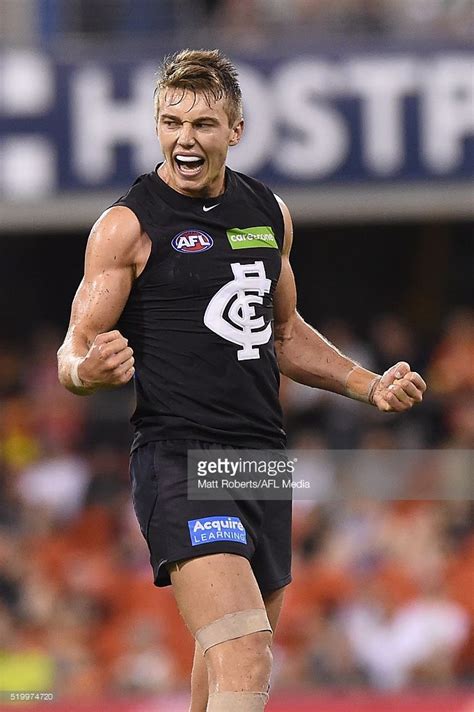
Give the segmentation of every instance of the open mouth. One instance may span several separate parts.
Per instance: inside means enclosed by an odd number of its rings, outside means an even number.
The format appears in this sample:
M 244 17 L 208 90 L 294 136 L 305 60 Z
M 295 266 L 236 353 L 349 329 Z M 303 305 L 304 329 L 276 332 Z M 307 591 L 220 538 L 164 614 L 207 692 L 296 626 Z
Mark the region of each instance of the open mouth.
M 179 172 L 183 175 L 189 176 L 193 176 L 199 174 L 204 163 L 204 159 L 198 156 L 186 155 L 180 154 L 174 155 L 174 160 Z

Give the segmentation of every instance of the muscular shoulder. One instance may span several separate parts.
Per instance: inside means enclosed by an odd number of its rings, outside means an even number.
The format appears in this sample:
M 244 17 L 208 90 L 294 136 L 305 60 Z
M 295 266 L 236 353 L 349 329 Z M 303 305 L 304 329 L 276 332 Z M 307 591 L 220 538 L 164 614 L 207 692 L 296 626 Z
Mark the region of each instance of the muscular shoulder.
M 147 235 L 143 230 L 139 220 L 133 211 L 123 206 L 115 206 L 105 211 L 96 222 L 91 231 L 88 242 L 86 259 L 101 263 L 110 267 L 129 267 L 139 274 L 148 256 L 150 249 L 150 241 Z

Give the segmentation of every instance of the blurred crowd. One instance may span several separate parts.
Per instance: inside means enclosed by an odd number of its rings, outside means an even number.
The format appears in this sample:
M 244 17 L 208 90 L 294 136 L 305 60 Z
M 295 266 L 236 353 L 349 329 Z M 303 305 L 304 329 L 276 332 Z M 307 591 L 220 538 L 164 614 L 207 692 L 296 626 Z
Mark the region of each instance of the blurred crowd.
M 29 344 L 0 343 L 0 653 L 3 675 L 10 689 L 54 689 L 58 695 L 86 699 L 100 695 L 149 694 L 185 688 L 192 658 L 192 640 L 179 618 L 170 589 L 154 588 L 146 548 L 132 510 L 128 476 L 129 416 L 134 406 L 131 387 L 79 399 L 66 391 L 57 382 L 55 353 L 62 336 L 49 326 L 43 326 Z M 294 583 L 289 587 L 275 646 L 274 687 L 366 686 L 387 690 L 419 686 L 444 686 L 471 681 L 474 676 L 474 513 L 473 501 L 411 499 L 389 502 L 350 496 L 334 500 L 315 497 L 294 502 Z M 430 388 L 422 407 L 405 416 L 387 415 L 347 399 L 283 382 L 282 397 L 291 446 L 302 451 L 362 448 L 373 450 L 430 449 L 469 449 L 474 445 L 474 315 L 461 308 L 449 314 L 434 344 L 427 344 L 397 315 L 384 315 L 372 321 L 364 338 L 354 335 L 348 322 L 334 321 L 319 326 L 329 339 L 352 357 L 379 372 L 402 358 L 424 374 Z M 321 483 L 329 473 L 320 470 Z
M 158 0 L 105 0 L 100 3 L 94 0 L 0 0 L 0 12 L 3 16 L 5 32 L 11 36 L 12 31 L 24 36 L 26 26 L 46 40 L 57 39 L 64 35 L 92 36 L 129 38 L 140 37 L 178 39 L 194 46 L 209 40 L 217 31 L 220 42 L 245 48 L 253 45 L 270 47 L 277 33 L 301 38 L 302 34 L 322 39 L 329 35 L 339 35 L 343 37 L 376 36 L 389 36 L 415 38 L 471 38 L 473 29 L 474 13 L 473 0 Z

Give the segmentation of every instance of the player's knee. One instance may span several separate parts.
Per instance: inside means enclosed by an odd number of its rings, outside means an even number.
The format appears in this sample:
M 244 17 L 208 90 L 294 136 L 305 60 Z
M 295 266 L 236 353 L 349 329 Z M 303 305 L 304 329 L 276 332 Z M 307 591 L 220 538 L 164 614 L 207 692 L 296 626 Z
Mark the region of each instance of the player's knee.
M 242 637 L 230 642 L 229 648 L 225 651 L 223 647 L 221 649 L 222 653 L 232 657 L 239 660 L 242 664 L 246 662 L 248 667 L 265 675 L 266 673 L 270 674 L 273 662 L 272 645 L 272 635 L 268 632 L 257 632 Z
M 244 660 L 249 669 L 253 670 L 254 674 L 261 682 L 262 686 L 268 685 L 270 680 L 273 662 L 272 645 L 272 635 L 266 631 L 249 635 L 235 641 Z
M 204 653 L 211 679 L 234 683 L 241 686 L 243 682 L 246 689 L 266 691 L 270 677 L 272 664 L 271 644 L 272 640 L 272 631 L 265 609 L 252 609 L 229 614 L 213 622 L 196 632 L 196 638 Z
M 211 679 L 218 683 L 222 683 L 240 686 L 244 689 L 251 690 L 267 691 L 270 681 L 273 659 L 271 647 L 272 637 L 269 632 L 259 632 L 246 635 L 236 639 L 215 646 L 206 653 L 206 660 Z

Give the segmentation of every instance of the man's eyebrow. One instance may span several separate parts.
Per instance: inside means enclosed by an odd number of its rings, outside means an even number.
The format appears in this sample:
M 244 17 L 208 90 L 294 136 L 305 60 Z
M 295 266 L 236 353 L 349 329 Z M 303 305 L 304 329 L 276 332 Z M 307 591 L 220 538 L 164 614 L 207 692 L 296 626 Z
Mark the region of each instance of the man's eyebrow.
M 205 121 L 213 123 L 218 123 L 218 121 L 215 117 L 207 116 L 201 116 L 196 119 L 195 122 L 203 122 Z
M 205 122 L 210 122 L 214 124 L 218 124 L 218 120 L 214 117 L 208 116 L 200 116 L 195 119 L 192 123 Z M 172 114 L 164 113 L 160 114 L 161 119 L 167 119 L 176 121 L 181 122 L 181 119 L 177 116 Z

